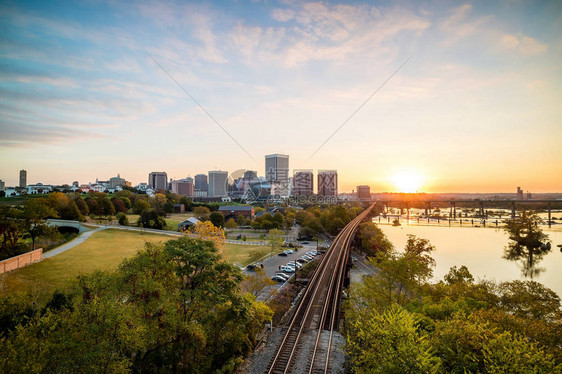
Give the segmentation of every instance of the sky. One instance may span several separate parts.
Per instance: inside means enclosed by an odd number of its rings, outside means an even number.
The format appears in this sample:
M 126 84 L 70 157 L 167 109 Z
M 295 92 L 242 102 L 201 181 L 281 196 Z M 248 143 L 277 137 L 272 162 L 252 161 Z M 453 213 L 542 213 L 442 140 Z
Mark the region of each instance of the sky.
M 343 1 L 171 1 L 0 1 L 0 180 L 16 186 L 20 169 L 27 169 L 28 183 L 57 184 L 106 180 L 118 174 L 133 183 L 146 182 L 150 171 L 166 171 L 169 178 L 177 179 L 214 170 L 256 170 L 264 176 L 265 154 L 289 154 L 291 169 L 338 169 L 339 191 L 350 191 L 363 184 L 371 185 L 371 192 L 398 191 L 397 174 L 420 180 L 416 189 L 425 192 L 515 192 L 517 185 L 532 192 L 562 192 L 562 1 Z

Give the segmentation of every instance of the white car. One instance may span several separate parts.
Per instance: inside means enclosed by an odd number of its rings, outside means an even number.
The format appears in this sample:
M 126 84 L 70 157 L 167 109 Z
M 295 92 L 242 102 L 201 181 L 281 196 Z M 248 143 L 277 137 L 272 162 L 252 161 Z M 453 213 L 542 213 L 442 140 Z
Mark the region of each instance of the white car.
M 288 280 L 291 276 L 287 274 L 283 273 L 277 273 L 274 275 L 285 279 L 286 280 Z
M 281 269 L 282 272 L 285 273 L 291 274 L 295 272 L 295 268 L 286 266 L 282 266 Z

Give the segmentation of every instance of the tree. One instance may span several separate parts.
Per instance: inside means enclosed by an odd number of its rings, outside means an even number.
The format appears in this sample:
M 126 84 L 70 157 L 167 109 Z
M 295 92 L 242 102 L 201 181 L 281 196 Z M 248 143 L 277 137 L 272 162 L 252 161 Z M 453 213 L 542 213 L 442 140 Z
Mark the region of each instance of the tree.
M 209 208 L 205 207 L 202 207 L 198 206 L 193 209 L 193 212 L 196 218 L 200 219 L 200 220 L 208 218 L 210 214 L 210 212 Z
M 102 214 L 106 216 L 110 216 L 115 214 L 115 210 L 114 206 L 110 200 L 106 197 L 104 197 L 99 199 L 99 203 L 101 207 Z
M 149 198 L 149 202 L 153 210 L 160 214 L 160 213 L 164 212 L 164 205 L 166 204 L 167 200 L 166 195 L 161 193 L 158 193 L 154 194 L 154 197 Z
M 429 253 L 435 249 L 426 239 L 419 239 L 409 234 L 407 243 L 403 253 L 394 250 L 389 253 L 379 252 L 371 261 L 372 265 L 379 268 L 379 273 L 375 276 L 365 278 L 363 286 L 360 287 L 361 295 L 368 300 L 374 305 L 384 308 L 396 303 L 400 305 L 404 305 L 411 301 L 416 295 L 425 282 L 431 278 L 434 261 Z
M 76 220 L 81 221 L 84 219 L 77 205 L 74 200 L 69 200 L 68 204 L 60 211 L 60 216 L 62 219 L 71 220 Z
M 87 216 L 90 214 L 88 206 L 84 200 L 79 196 L 76 196 L 73 200 L 78 208 L 80 212 L 83 216 Z
M 241 289 L 243 292 L 247 292 L 257 297 L 265 287 L 275 285 L 275 282 L 270 279 L 267 275 L 264 269 L 260 267 L 255 267 L 255 274 L 249 274 L 245 276 L 241 284 Z
M 100 216 L 102 213 L 102 209 L 100 205 L 97 200 L 91 197 L 86 197 L 85 201 L 88 207 L 89 211 L 92 216 Z
M 419 333 L 416 327 L 416 322 L 413 316 L 403 309 L 396 305 L 383 312 L 372 311 L 360 318 L 355 319 L 349 324 L 347 352 L 355 373 L 431 373 L 438 372 L 440 368 L 440 360 L 431 354 L 431 346 L 427 338 Z
M 116 214 L 116 218 L 117 218 L 119 224 L 124 226 L 128 226 L 129 224 L 128 218 L 127 217 L 124 213 L 120 212 Z
M 25 229 L 25 223 L 22 217 L 22 212 L 11 207 L 5 206 L 0 206 L 0 234 L 2 237 L 1 251 L 4 256 L 9 257 L 11 252 L 18 252 L 17 245 L 18 247 L 18 242 L 22 233 Z
M 277 229 L 273 229 L 268 232 L 267 238 L 270 244 L 272 254 L 274 252 L 273 251 L 281 246 L 283 242 L 284 238 L 283 239 L 284 234 L 282 230 Z
M 449 373 L 481 372 L 486 373 L 523 373 L 528 372 L 539 373 L 553 372 L 555 365 L 552 355 L 546 352 L 535 344 L 526 341 L 518 336 L 506 331 L 501 332 L 494 328 L 486 321 L 480 320 L 477 315 L 466 315 L 462 313 L 457 313 L 450 319 L 438 323 L 435 332 L 432 336 L 431 340 L 437 356 L 442 358 L 443 369 Z
M 361 240 L 361 247 L 364 252 L 370 256 L 375 256 L 378 252 L 386 253 L 390 253 L 394 248 L 393 244 L 391 243 L 382 231 L 377 225 L 371 222 L 364 222 L 359 227 L 359 237 Z
M 230 229 L 236 229 L 238 226 L 237 222 L 232 218 L 232 217 L 228 219 L 225 224 L 225 228 Z
M 128 209 L 127 208 L 125 205 L 125 204 L 121 198 L 119 198 L 115 197 L 111 199 L 111 201 L 114 207 L 114 211 L 117 213 L 122 212 L 122 213 L 126 213 Z
M 137 222 L 137 226 L 147 228 L 162 230 L 167 226 L 166 222 L 163 217 L 162 217 L 154 211 L 148 211 L 150 212 L 145 212 L 141 214 Z
M 467 283 L 473 284 L 474 278 L 465 265 L 462 265 L 459 269 L 455 266 L 451 267 L 448 273 L 444 277 L 444 279 L 449 285 Z
M 223 214 L 222 214 L 218 212 L 212 212 L 209 217 L 210 220 L 212 224 L 216 227 L 220 227 L 220 228 L 224 227 L 224 224 L 225 222 Z
M 522 275 L 532 278 L 540 273 L 543 269 L 537 268 L 537 265 L 547 252 L 548 253 L 551 249 L 548 239 L 548 235 L 544 234 L 540 226 L 540 218 L 536 213 L 523 211 L 521 217 L 508 220 L 504 229 L 508 234 L 511 241 L 504 249 L 504 258 L 514 261 L 522 261 Z
M 180 198 L 179 203 L 184 205 L 186 211 L 188 211 L 188 212 L 193 210 L 193 204 L 192 200 L 185 196 L 184 196 Z
M 133 208 L 133 212 L 140 215 L 149 211 L 151 207 L 149 203 L 144 199 L 138 199 L 134 204 Z
M 214 226 L 211 222 L 207 221 L 199 222 L 190 228 L 188 233 L 194 236 L 195 238 L 203 240 L 211 241 L 217 249 L 218 251 L 222 251 L 225 246 L 225 240 L 226 240 L 224 232 L 222 228 Z

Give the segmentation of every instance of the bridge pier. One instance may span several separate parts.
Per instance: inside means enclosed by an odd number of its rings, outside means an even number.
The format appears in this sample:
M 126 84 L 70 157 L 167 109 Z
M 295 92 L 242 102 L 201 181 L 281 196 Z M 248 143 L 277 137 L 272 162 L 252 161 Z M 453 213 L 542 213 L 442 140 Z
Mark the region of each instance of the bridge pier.
M 515 217 L 515 202 L 512 202 L 512 207 L 511 218 L 514 219 Z

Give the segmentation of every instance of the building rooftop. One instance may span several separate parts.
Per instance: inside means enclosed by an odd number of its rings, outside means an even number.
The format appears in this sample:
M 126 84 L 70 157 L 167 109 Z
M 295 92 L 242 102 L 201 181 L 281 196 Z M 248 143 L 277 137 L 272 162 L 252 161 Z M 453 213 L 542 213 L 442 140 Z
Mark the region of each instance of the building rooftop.
M 221 211 L 237 211 L 235 210 L 242 211 L 251 211 L 253 208 L 253 206 L 237 206 L 233 205 L 231 206 L 220 206 L 218 210 Z

